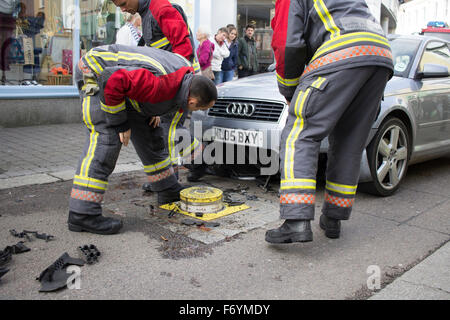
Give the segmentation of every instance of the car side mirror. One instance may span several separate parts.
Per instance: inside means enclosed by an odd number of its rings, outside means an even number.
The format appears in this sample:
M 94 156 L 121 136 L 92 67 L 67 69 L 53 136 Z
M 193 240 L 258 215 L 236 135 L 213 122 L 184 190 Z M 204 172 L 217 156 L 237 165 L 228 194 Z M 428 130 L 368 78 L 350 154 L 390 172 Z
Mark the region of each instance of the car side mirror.
M 424 64 L 423 70 L 418 72 L 418 78 L 422 79 L 425 78 L 449 77 L 449 71 L 447 67 L 445 66 L 434 64 Z

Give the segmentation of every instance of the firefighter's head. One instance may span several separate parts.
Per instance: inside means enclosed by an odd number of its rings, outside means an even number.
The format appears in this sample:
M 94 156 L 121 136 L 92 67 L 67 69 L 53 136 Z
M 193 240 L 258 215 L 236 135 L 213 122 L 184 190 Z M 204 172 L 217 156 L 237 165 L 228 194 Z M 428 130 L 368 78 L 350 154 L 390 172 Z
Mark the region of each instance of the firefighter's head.
M 190 86 L 187 107 L 191 111 L 206 110 L 212 107 L 215 103 L 217 99 L 217 89 L 213 81 L 206 77 L 201 75 L 194 75 Z
M 133 15 L 138 11 L 139 7 L 139 0 L 111 0 L 114 4 L 120 8 L 122 12 L 127 12 Z

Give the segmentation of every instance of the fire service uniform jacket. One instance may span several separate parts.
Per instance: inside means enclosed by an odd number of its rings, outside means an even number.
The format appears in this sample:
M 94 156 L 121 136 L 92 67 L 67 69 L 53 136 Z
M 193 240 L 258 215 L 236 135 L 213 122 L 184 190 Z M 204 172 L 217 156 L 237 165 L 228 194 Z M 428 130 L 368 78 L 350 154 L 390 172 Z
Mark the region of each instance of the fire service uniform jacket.
M 184 57 L 191 62 L 195 72 L 200 72 L 200 66 L 196 57 L 194 39 L 191 31 L 187 23 L 187 19 L 182 8 L 179 5 L 170 3 L 166 0 L 139 0 L 139 5 L 138 12 L 142 18 L 142 22 L 143 38 L 147 46 L 169 51 L 176 53 Z M 187 134 L 186 129 L 182 126 L 187 116 L 187 112 L 182 114 L 176 112 L 173 114 L 168 114 L 162 117 L 162 121 L 161 125 L 165 131 L 167 138 L 172 138 L 172 141 L 167 141 L 168 151 L 170 155 L 174 155 L 173 147 L 176 143 L 176 135 L 183 135 Z M 192 136 L 192 143 L 196 145 L 196 148 L 201 148 L 199 141 Z M 174 156 L 172 161 L 175 166 L 179 161 L 178 157 Z M 172 134 L 168 132 L 173 128 L 177 133 Z M 193 152 L 198 151 L 193 148 Z
M 280 211 L 282 219 L 314 219 L 317 160 L 321 140 L 328 136 L 330 145 L 328 154 L 327 177 L 323 213 L 329 217 L 337 219 L 348 219 L 354 202 L 361 158 L 370 129 L 379 108 L 386 82 L 392 75 L 393 67 L 392 56 L 389 44 L 380 25 L 371 14 L 365 0 L 276 0 L 275 16 L 272 22 L 273 33 L 272 46 L 275 54 L 277 79 L 280 92 L 290 104 L 288 119 L 283 131 L 280 152 L 282 177 L 280 191 Z
M 190 84 L 193 77 L 193 69 L 185 58 L 169 52 L 148 47 L 131 47 L 120 45 L 109 45 L 92 49 L 80 60 L 75 77 L 82 101 L 83 120 L 87 128 L 87 136 L 82 155 L 75 176 L 69 206 L 71 211 L 83 214 L 101 214 L 101 203 L 108 184 L 108 178 L 114 169 L 122 145 L 117 132 L 124 132 L 131 128 L 131 140 L 142 162 L 153 191 L 162 191 L 178 183 L 172 166 L 171 159 L 165 147 L 164 134 L 162 127 L 154 128 L 148 125 L 152 116 L 162 116 L 176 111 L 182 115 L 186 110 Z M 180 155 L 191 154 L 192 146 L 188 146 Z

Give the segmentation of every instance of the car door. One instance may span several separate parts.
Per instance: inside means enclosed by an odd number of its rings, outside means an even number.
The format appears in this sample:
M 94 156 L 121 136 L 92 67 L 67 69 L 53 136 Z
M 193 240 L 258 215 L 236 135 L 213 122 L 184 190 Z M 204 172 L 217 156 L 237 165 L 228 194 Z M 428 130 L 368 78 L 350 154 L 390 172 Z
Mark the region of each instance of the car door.
M 450 77 L 423 78 L 421 81 L 421 88 L 418 94 L 419 106 L 419 112 L 417 113 L 418 129 L 416 141 L 416 145 L 422 146 L 427 150 L 438 148 L 444 143 L 450 145 Z M 417 69 L 417 73 L 422 72 L 425 64 L 435 64 L 447 67 L 450 71 L 450 51 L 447 43 L 433 40 L 429 42 L 426 46 Z

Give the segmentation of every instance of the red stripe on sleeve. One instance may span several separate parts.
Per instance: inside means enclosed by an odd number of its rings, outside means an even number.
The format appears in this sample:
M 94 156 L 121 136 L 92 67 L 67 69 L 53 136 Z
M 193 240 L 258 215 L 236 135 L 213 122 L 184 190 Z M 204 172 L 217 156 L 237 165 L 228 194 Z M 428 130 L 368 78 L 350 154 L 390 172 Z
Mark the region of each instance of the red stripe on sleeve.
M 141 69 L 129 71 L 121 69 L 113 73 L 107 82 L 104 89 L 105 105 L 114 106 L 122 103 L 125 97 L 141 102 L 156 103 L 173 99 L 181 86 L 184 76 L 188 73 L 194 73 L 193 67 L 183 67 L 174 72 L 166 75 L 156 76 L 146 69 Z
M 180 13 L 166 0 L 157 0 L 159 1 L 152 0 L 150 3 L 149 9 L 157 21 L 162 31 L 169 41 L 172 46 L 172 52 L 177 53 L 190 60 L 194 53 L 190 39 L 189 29 Z

